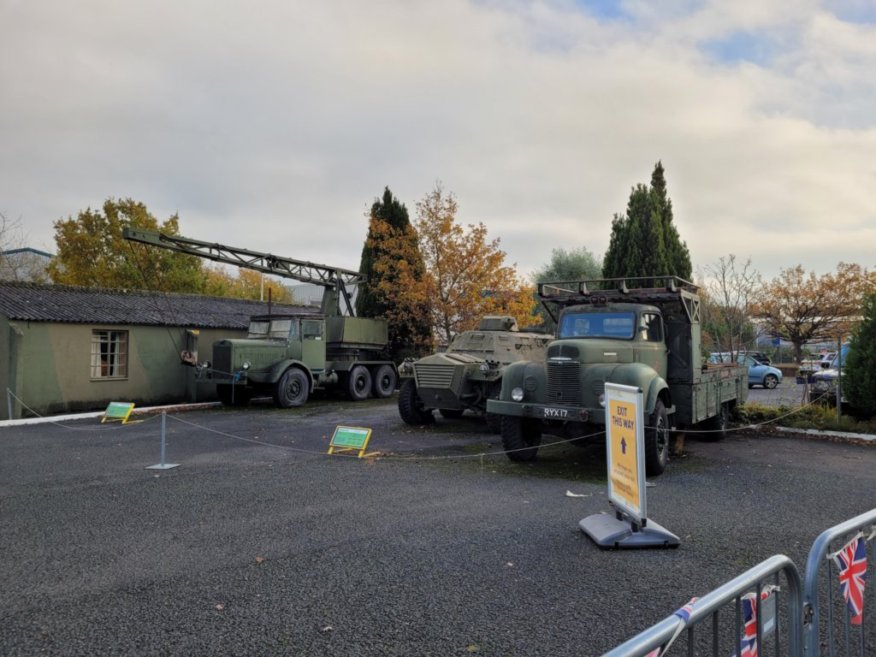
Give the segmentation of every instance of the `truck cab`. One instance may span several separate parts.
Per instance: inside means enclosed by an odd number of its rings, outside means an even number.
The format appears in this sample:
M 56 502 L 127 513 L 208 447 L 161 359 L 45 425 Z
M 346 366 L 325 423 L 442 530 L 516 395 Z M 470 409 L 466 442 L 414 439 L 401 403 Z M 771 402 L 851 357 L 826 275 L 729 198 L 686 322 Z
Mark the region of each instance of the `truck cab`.
M 580 363 L 645 363 L 665 379 L 667 364 L 667 350 L 664 340 L 663 319 L 660 311 L 657 307 L 634 304 L 598 304 L 593 305 L 573 306 L 561 311 L 556 344 L 573 343 L 578 350 Z
M 254 393 L 262 389 L 265 394 L 271 394 L 271 388 L 290 365 L 294 364 L 308 376 L 308 390 L 314 386 L 314 377 L 318 378 L 322 374 L 326 358 L 325 319 L 319 315 L 283 315 L 252 316 L 246 338 L 221 340 L 214 343 L 211 366 L 203 380 L 206 383 L 216 383 L 217 393 L 223 403 L 238 405 L 247 403 Z

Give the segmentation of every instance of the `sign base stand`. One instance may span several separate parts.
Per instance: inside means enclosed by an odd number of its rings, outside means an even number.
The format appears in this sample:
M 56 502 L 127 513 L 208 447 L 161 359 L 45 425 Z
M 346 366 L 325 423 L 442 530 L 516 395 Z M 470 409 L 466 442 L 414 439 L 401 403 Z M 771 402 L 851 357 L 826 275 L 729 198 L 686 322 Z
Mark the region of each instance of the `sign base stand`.
M 148 466 L 144 469 L 161 470 L 165 470 L 174 468 L 179 466 L 179 464 L 169 463 L 160 463 L 154 465 Z
M 583 518 L 579 523 L 579 527 L 586 534 L 602 549 L 674 548 L 680 545 L 679 537 L 652 520 L 647 518 L 645 526 L 635 526 L 630 520 L 619 519 L 616 515 L 605 513 L 600 513 Z

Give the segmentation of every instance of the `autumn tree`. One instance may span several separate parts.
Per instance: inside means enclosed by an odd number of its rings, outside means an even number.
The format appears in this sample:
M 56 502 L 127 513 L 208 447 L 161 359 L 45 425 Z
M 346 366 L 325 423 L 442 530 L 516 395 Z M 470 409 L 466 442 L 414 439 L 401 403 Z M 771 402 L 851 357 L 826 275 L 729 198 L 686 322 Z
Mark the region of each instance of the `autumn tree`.
M 531 287 L 519 279 L 515 267 L 504 265 L 506 255 L 499 247 L 500 239 L 488 240 L 486 227 L 481 223 L 464 227 L 456 222 L 458 204 L 452 193 L 445 193 L 440 184 L 417 204 L 417 218 L 416 227 L 427 272 L 425 279 L 425 297 L 431 303 L 431 325 L 441 341 L 448 342 L 460 332 L 476 328 L 483 315 L 497 314 L 512 315 L 524 326 L 534 307 Z
M 742 263 L 738 262 L 735 255 L 731 254 L 726 257 L 721 257 L 715 264 L 704 267 L 701 275 L 702 281 L 701 323 L 703 330 L 703 346 L 710 350 L 736 353 L 747 348 L 756 339 L 756 330 L 750 319 L 749 309 L 754 298 L 762 284 L 760 274 L 752 267 L 750 259 Z
M 852 334 L 848 355 L 843 364 L 844 368 L 842 387 L 845 397 L 856 411 L 868 416 L 876 415 L 876 293 L 870 293 L 865 299 L 862 311 L 862 320 Z
M 831 340 L 848 333 L 859 320 L 865 296 L 876 289 L 876 276 L 856 264 L 839 263 L 836 271 L 819 277 L 813 272 L 806 273 L 801 265 L 781 271 L 780 275 L 762 287 L 758 292 L 751 306 L 751 314 L 761 321 L 769 334 L 792 342 L 797 363 L 802 360 L 803 347 L 808 341 Z
M 178 234 L 179 217 L 175 214 L 161 223 L 149 212 L 144 204 L 130 199 L 120 200 L 108 199 L 103 205 L 102 211 L 89 208 L 79 213 L 78 217 L 56 221 L 54 225 L 57 254 L 48 267 L 48 273 L 54 283 L 79 286 L 132 289 L 149 289 L 167 292 L 201 293 L 203 289 L 204 281 L 201 260 L 197 257 L 133 243 L 122 238 L 123 228 L 128 227 L 157 231 L 173 235 Z
M 552 250 L 550 261 L 532 274 L 533 283 L 575 281 L 600 278 L 602 271 L 602 263 L 586 247 L 582 246 L 576 249 L 569 249 L 557 248 Z M 541 320 L 547 327 L 553 327 L 554 322 L 540 305 L 537 310 Z
M 603 277 L 608 278 L 623 278 L 671 275 L 690 280 L 692 275 L 691 259 L 686 244 L 681 240 L 673 220 L 672 202 L 668 196 L 662 162 L 658 161 L 653 172 L 650 187 L 640 183 L 632 189 L 625 214 L 614 214 L 609 246 L 603 261 Z
M 275 303 L 294 304 L 293 295 L 289 289 L 280 282 L 257 271 L 244 268 L 238 268 L 235 273 L 229 273 L 225 268 L 205 266 L 203 270 L 205 279 L 203 293 L 210 296 L 245 299 L 250 300 L 270 300 Z
M 429 302 L 424 290 L 425 265 L 418 246 L 417 235 L 410 221 L 406 207 L 396 199 L 387 186 L 382 197 L 373 203 L 369 215 L 369 229 L 363 248 L 359 270 L 367 276 L 367 282 L 359 287 L 356 300 L 356 314 L 361 317 L 382 317 L 388 321 L 389 337 L 388 348 L 393 358 L 400 360 L 406 357 L 418 357 L 430 350 L 432 345 L 431 325 L 429 319 Z

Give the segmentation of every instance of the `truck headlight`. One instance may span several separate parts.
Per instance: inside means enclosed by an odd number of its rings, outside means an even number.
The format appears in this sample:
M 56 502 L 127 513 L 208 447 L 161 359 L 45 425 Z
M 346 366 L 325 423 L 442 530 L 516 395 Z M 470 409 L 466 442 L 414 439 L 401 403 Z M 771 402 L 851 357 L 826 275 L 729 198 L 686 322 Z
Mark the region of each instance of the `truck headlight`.
M 513 401 L 518 402 L 523 401 L 524 397 L 524 390 L 519 387 L 514 387 L 511 392 L 511 397 Z
M 490 368 L 490 365 L 486 362 L 484 362 L 479 365 L 480 372 L 485 373 L 489 372 Z
M 246 360 L 242 363 L 241 368 L 243 370 L 248 370 L 251 366 L 250 360 Z

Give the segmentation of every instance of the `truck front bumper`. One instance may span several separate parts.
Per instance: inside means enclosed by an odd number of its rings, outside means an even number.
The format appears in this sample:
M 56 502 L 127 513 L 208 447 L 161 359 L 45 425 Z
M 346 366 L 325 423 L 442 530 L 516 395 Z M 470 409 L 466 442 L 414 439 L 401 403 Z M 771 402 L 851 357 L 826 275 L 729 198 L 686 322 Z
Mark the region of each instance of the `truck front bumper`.
M 572 422 L 604 424 L 605 420 L 605 414 L 604 409 L 590 409 L 577 406 L 522 403 L 489 399 L 487 403 L 487 413 L 537 419 L 544 421 Z

